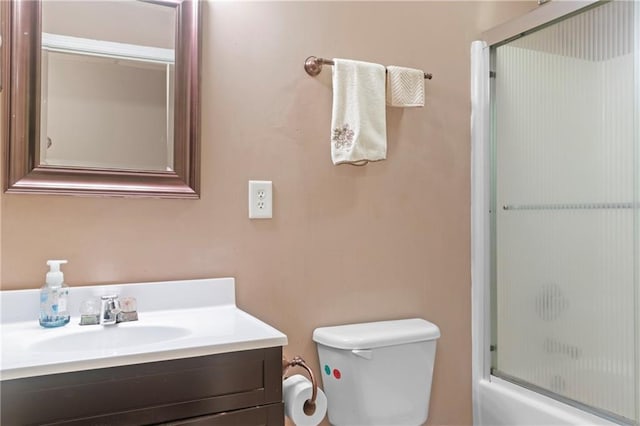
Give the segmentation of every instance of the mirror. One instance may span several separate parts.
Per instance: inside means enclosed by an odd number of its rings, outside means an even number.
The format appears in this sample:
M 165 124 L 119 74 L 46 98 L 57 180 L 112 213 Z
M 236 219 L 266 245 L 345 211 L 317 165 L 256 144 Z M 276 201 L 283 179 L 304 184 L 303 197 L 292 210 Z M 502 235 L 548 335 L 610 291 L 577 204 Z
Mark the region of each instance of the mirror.
M 173 80 L 175 60 L 174 50 L 175 8 L 151 3 L 132 0 L 107 1 L 42 0 L 42 30 L 40 136 L 40 164 L 92 168 L 165 171 L 173 171 Z M 144 22 L 144 31 L 139 30 L 139 22 Z
M 10 193 L 45 193 L 112 196 L 144 196 L 174 198 L 199 198 L 199 66 L 200 60 L 199 1 L 158 0 L 106 2 L 102 1 L 49 1 L 16 0 L 1 3 L 4 34 L 3 62 L 8 65 L 3 76 L 4 121 L 3 125 L 6 159 L 5 190 Z M 128 30 L 121 24 L 125 19 L 138 25 Z M 144 22 L 145 31 L 140 31 L 140 22 Z M 114 24 L 109 24 L 108 16 L 113 16 Z

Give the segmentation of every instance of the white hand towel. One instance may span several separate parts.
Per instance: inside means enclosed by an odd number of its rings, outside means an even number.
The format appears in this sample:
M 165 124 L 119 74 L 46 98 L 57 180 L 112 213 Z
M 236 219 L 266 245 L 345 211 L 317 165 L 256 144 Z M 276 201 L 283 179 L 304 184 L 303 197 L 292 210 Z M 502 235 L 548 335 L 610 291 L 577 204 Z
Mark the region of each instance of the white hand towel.
M 393 66 L 387 66 L 387 73 L 386 102 L 388 106 L 399 107 L 424 107 L 424 73 L 422 70 Z
M 342 59 L 334 59 L 333 74 L 333 94 L 331 150 L 333 164 L 348 164 L 361 165 L 371 161 L 385 160 L 386 156 L 385 77 L 385 69 L 383 65 Z

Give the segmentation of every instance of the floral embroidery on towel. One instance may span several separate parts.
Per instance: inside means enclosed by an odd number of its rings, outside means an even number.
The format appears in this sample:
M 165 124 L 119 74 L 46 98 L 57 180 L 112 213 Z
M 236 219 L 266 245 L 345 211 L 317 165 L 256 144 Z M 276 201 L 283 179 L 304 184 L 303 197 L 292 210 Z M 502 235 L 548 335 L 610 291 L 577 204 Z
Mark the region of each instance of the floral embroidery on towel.
M 353 143 L 354 131 L 350 129 L 349 124 L 345 124 L 342 128 L 338 127 L 333 129 L 333 133 L 332 140 L 334 143 L 336 149 L 348 149 L 352 147 Z

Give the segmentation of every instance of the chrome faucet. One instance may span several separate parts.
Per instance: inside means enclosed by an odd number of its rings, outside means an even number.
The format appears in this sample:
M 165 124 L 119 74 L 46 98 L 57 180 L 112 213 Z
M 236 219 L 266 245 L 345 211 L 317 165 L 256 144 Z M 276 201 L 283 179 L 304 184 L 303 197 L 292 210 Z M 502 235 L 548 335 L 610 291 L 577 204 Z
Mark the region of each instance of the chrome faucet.
M 118 295 L 107 295 L 101 297 L 101 304 L 100 317 L 99 324 L 106 325 L 117 324 L 117 319 L 118 313 L 121 311 L 120 302 L 118 299 Z

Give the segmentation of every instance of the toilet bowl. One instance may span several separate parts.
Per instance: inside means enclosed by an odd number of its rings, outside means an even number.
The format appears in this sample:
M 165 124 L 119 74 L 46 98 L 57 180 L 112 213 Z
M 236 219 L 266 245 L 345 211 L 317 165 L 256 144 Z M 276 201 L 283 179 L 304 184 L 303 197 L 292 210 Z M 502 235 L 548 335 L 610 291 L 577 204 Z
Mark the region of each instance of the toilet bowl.
M 427 420 L 437 339 L 441 336 L 440 331 L 436 325 L 422 319 L 406 319 L 324 327 L 314 330 L 313 339 L 317 344 L 323 387 L 328 403 L 328 417 L 330 424 L 338 426 L 419 426 Z

